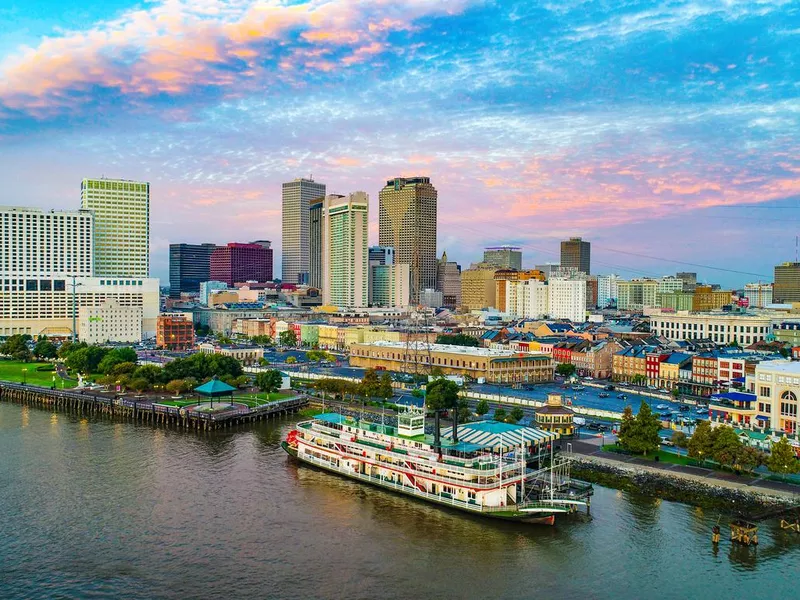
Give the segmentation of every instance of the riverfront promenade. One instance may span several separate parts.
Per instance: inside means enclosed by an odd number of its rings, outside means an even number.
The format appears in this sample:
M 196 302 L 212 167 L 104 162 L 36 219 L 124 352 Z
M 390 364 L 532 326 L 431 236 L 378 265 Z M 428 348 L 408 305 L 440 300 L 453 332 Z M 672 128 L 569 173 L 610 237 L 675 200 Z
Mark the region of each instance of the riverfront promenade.
M 800 503 L 800 485 L 749 476 L 738 476 L 732 473 L 700 467 L 652 461 L 639 457 L 603 451 L 600 446 L 601 437 L 570 441 L 563 439 L 562 444 L 569 443 L 573 453 L 594 463 L 631 471 L 648 472 L 656 474 L 672 476 L 706 485 L 720 487 L 747 493 L 752 493 L 791 499 Z

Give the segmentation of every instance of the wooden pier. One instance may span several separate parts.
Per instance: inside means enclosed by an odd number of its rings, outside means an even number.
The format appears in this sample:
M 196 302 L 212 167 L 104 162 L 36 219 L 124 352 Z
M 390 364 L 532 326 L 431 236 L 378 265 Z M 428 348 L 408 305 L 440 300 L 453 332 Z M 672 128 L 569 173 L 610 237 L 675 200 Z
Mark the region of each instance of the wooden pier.
M 150 399 L 100 395 L 86 390 L 62 390 L 5 382 L 0 382 L 0 400 L 23 405 L 86 415 L 106 416 L 111 418 L 200 431 L 223 429 L 256 422 L 293 413 L 307 405 L 308 399 L 302 396 L 280 400 L 252 408 L 245 407 L 241 405 L 212 412 L 203 412 L 159 404 Z

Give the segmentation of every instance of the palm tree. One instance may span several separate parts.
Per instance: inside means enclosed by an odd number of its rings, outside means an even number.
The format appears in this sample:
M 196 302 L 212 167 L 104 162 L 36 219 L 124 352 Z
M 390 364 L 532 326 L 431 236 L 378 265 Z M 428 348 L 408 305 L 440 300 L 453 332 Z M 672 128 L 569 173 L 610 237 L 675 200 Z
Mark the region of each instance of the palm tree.
M 457 431 L 458 423 L 458 414 L 459 390 L 458 386 L 455 382 L 444 379 L 438 379 L 427 385 L 426 404 L 428 408 L 434 411 L 435 422 L 434 445 L 438 448 L 441 455 L 440 438 L 440 413 L 444 410 L 451 410 L 453 415 L 453 442 L 458 444 L 458 435 Z

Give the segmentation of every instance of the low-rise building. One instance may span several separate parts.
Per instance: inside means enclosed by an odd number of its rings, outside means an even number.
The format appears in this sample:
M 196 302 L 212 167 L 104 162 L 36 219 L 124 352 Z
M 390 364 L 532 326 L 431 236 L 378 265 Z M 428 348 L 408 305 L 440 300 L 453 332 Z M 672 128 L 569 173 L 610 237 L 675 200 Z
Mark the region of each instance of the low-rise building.
M 392 371 L 404 371 L 407 365 L 416 363 L 433 368 L 439 367 L 445 375 L 458 375 L 493 383 L 525 383 L 548 382 L 553 380 L 553 363 L 550 357 L 545 355 L 517 353 L 507 350 L 468 347 L 436 344 L 389 342 L 377 342 L 373 344 L 355 343 L 350 348 L 350 364 L 355 367 L 370 368 L 380 368 Z
M 729 290 L 716 290 L 709 286 L 697 285 L 694 291 L 692 310 L 696 312 L 704 312 L 716 310 L 732 303 L 732 292 Z
M 680 389 L 679 385 L 682 380 L 688 382 L 691 380 L 691 367 L 692 355 L 680 352 L 671 352 L 667 358 L 659 363 L 659 372 L 657 386 L 663 389 L 672 390 L 677 388 Z M 681 377 L 681 371 L 684 367 L 688 367 L 685 375 Z
M 757 407 L 757 398 L 756 394 L 744 392 L 731 391 L 712 394 L 709 400 L 709 417 L 712 423 L 729 425 L 735 427 L 746 428 L 759 427 L 756 419 L 758 414 Z
M 791 435 L 798 435 L 798 416 L 800 409 L 798 402 L 800 398 L 800 362 L 794 361 L 775 360 L 761 362 L 756 365 L 753 375 L 747 376 L 747 390 L 757 396 L 755 419 L 761 428 Z
M 746 346 L 764 339 L 771 334 L 773 323 L 781 322 L 781 316 L 773 313 L 757 313 L 749 312 L 735 313 L 722 311 L 705 313 L 687 312 L 672 313 L 663 311 L 659 311 L 650 315 L 650 329 L 652 334 L 676 341 L 709 338 L 719 345 L 727 345 L 733 342 Z
M 218 354 L 234 358 L 245 365 L 252 365 L 257 364 L 264 355 L 263 348 L 256 346 L 234 345 L 228 345 L 209 343 L 202 343 L 197 345 L 198 352 L 208 354 Z
M 190 315 L 183 313 L 168 313 L 159 315 L 156 325 L 156 345 L 160 348 L 172 351 L 185 351 L 191 349 L 194 345 L 195 340 L 193 320 Z
M 621 350 L 622 346 L 617 342 L 613 340 L 602 340 L 595 342 L 582 344 L 578 344 L 575 349 L 571 352 L 571 362 L 576 368 L 577 375 L 584 377 L 588 376 L 597 379 L 607 379 L 612 376 L 613 368 L 613 357 L 615 353 Z
M 545 431 L 556 432 L 563 436 L 571 436 L 575 434 L 574 419 L 574 410 L 565 405 L 562 394 L 553 393 L 549 393 L 545 405 L 536 409 L 535 414 L 536 427 Z
M 650 346 L 638 345 L 626 348 L 618 352 L 613 355 L 612 370 L 612 377 L 615 381 L 622 382 L 645 382 L 647 378 L 647 354 L 654 349 Z
M 79 326 L 78 333 L 80 341 L 90 344 L 103 344 L 108 342 L 137 343 L 142 341 L 142 332 L 143 310 L 141 306 L 123 306 L 114 299 L 109 299 L 96 306 L 81 306 L 78 313 Z

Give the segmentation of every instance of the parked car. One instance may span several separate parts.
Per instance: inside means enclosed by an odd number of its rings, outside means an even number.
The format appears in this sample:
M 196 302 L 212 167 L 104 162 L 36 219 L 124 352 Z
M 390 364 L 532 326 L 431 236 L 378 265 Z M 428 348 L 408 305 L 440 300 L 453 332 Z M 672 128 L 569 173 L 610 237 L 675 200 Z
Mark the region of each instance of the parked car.
M 675 445 L 672 441 L 672 440 L 665 436 L 661 436 L 661 443 L 662 445 L 671 447 Z

